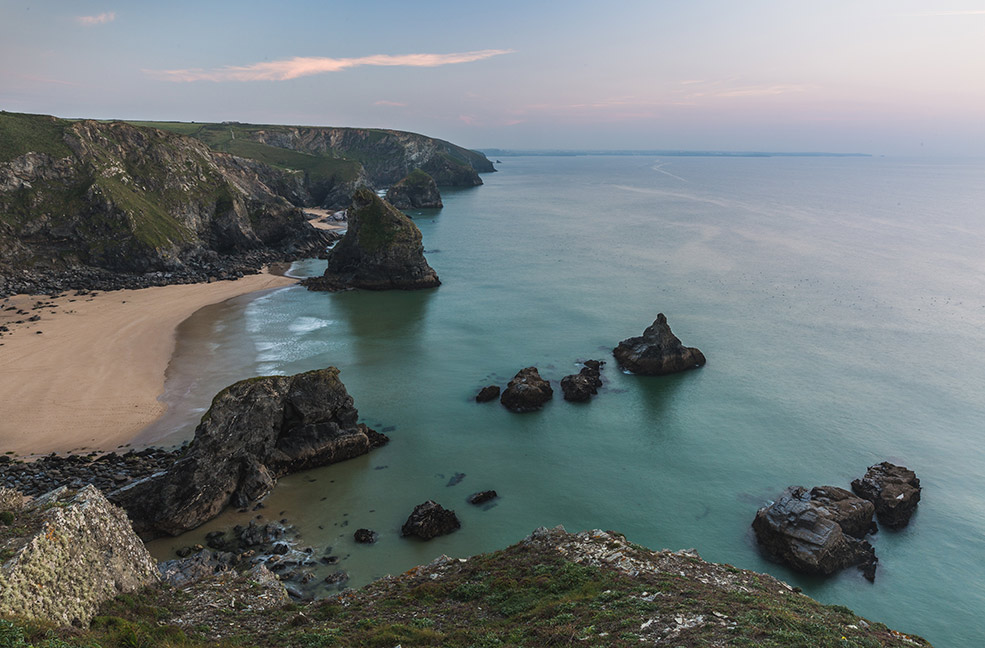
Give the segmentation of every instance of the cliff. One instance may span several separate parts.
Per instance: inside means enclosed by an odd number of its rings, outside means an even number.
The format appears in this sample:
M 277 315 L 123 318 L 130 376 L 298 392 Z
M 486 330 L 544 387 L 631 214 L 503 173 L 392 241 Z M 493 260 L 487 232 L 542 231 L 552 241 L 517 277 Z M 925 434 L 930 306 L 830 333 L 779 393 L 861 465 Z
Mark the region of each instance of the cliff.
M 433 178 L 419 169 L 416 169 L 387 190 L 385 200 L 400 210 L 423 208 L 442 208 L 443 204 L 436 184 Z
M 475 186 L 483 184 L 478 174 L 496 171 L 491 162 L 481 153 L 463 148 L 446 141 L 414 133 L 383 129 L 263 125 L 234 123 L 212 124 L 192 124 L 172 122 L 133 122 L 139 124 L 182 133 L 201 140 L 213 149 L 256 160 L 295 174 L 300 177 L 307 194 L 304 204 L 334 209 L 346 207 L 356 189 L 363 185 L 382 189 L 396 183 L 416 168 L 432 176 L 439 186 Z
M 328 264 L 323 276 L 307 279 L 303 283 L 311 290 L 343 290 L 349 288 L 376 290 L 402 289 L 406 290 L 431 288 L 441 285 L 436 273 L 424 258 L 421 232 L 410 218 L 366 188 L 361 188 L 355 194 L 347 213 L 348 227 L 345 236 L 327 253 Z
M 0 112 L 0 279 L 45 272 L 57 272 L 80 267 L 97 268 L 117 273 L 180 272 L 194 267 L 213 273 L 222 256 L 274 251 L 289 257 L 314 254 L 325 246 L 325 236 L 307 224 L 304 214 L 281 194 L 300 196 L 304 189 L 294 177 L 256 161 L 215 152 L 201 142 L 185 136 L 119 122 L 76 121 Z

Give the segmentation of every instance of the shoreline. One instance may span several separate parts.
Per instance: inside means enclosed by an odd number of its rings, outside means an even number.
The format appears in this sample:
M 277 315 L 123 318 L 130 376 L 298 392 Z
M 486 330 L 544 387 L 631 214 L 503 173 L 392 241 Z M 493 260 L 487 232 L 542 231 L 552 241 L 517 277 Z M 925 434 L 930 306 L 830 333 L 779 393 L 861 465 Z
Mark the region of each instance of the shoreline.
M 173 285 L 107 292 L 68 293 L 56 298 L 19 294 L 1 301 L 0 325 L 10 328 L 0 339 L 0 452 L 28 456 L 79 451 L 113 451 L 127 444 L 165 412 L 167 405 L 158 399 L 164 391 L 165 373 L 175 349 L 177 327 L 197 310 L 238 296 L 298 284 L 296 279 L 265 271 L 230 281 Z

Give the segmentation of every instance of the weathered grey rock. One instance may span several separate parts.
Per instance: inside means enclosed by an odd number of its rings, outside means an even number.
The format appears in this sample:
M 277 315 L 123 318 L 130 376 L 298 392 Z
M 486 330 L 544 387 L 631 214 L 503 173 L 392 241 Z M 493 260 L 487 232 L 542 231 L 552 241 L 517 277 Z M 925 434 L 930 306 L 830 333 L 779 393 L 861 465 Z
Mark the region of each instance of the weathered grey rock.
M 512 411 L 520 413 L 534 411 L 540 408 L 553 397 L 553 390 L 547 380 L 542 379 L 536 367 L 528 367 L 519 371 L 509 383 L 500 398 L 501 403 Z
M 454 511 L 446 509 L 432 500 L 429 500 L 417 506 L 402 527 L 402 536 L 416 536 L 424 540 L 428 540 L 438 536 L 450 533 L 460 528 L 460 523 Z
M 433 178 L 425 172 L 419 169 L 415 169 L 397 183 L 389 188 L 385 197 L 386 201 L 399 209 L 439 208 L 443 206 L 438 188 Z
M 327 254 L 328 265 L 323 276 L 308 279 L 303 282 L 309 289 L 333 291 L 354 288 L 374 290 L 402 289 L 407 290 L 431 288 L 441 285 L 436 273 L 429 265 L 424 256 L 421 232 L 407 216 L 365 187 L 355 191 L 352 204 L 348 210 L 348 228 L 345 235 Z
M 872 502 L 875 507 L 875 512 L 880 522 L 891 528 L 898 529 L 907 525 L 920 500 L 921 490 L 920 481 L 912 470 L 886 462 L 869 467 L 864 477 L 851 481 L 852 490 L 861 497 Z
M 157 566 L 140 539 L 134 532 L 124 511 L 113 505 L 92 485 L 75 492 L 63 487 L 28 502 L 16 511 L 18 528 L 27 529 L 27 535 L 16 537 L 0 536 L 0 554 L 13 553 L 0 567 L 0 616 L 17 615 L 68 625 L 86 627 L 101 603 L 121 593 L 133 591 L 159 580 Z M 3 494 L 0 498 L 9 503 L 15 498 Z
M 245 380 L 228 387 L 218 394 L 196 430 L 194 440 L 184 455 L 167 470 L 113 492 L 109 498 L 126 509 L 139 533 L 150 535 L 176 535 L 193 528 L 214 517 L 230 503 L 242 507 L 265 495 L 279 476 L 299 470 L 330 464 L 357 456 L 386 443 L 386 437 L 357 422 L 358 413 L 334 366 L 291 376 L 269 376 Z
M 482 388 L 475 397 L 476 402 L 488 402 L 494 400 L 500 396 L 500 387 L 496 385 L 490 385 Z
M 759 545 L 766 555 L 799 571 L 810 574 L 829 575 L 849 566 L 875 563 L 875 554 L 869 543 L 846 533 L 840 523 L 844 521 L 853 531 L 870 524 L 873 510 L 862 500 L 841 489 L 827 486 L 809 490 L 798 486 L 789 488 L 771 505 L 759 509 L 752 525 Z
M 645 330 L 642 336 L 629 338 L 620 342 L 613 352 L 618 363 L 626 370 L 641 375 L 663 375 L 692 369 L 705 365 L 706 359 L 698 348 L 685 347 L 672 332 L 663 313 L 659 313 L 652 325 Z

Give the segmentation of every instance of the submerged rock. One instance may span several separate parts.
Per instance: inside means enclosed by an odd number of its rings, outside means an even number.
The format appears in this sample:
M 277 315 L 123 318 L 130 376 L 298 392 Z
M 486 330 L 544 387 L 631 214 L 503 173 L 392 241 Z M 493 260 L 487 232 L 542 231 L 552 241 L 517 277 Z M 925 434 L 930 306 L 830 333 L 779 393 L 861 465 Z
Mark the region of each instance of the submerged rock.
M 356 191 L 348 215 L 348 228 L 345 235 L 327 254 L 328 265 L 323 276 L 307 279 L 303 282 L 309 289 L 333 291 L 355 288 L 374 290 L 401 289 L 406 290 L 432 288 L 441 285 L 437 275 L 424 258 L 421 232 L 408 217 L 365 187 Z
M 454 511 L 446 509 L 432 500 L 429 500 L 417 506 L 402 527 L 402 536 L 416 536 L 425 540 L 431 539 L 438 536 L 450 533 L 460 528 L 460 523 Z
M 24 616 L 65 625 L 87 627 L 101 603 L 121 593 L 130 592 L 156 582 L 159 577 L 156 563 L 132 528 L 123 510 L 113 505 L 91 484 L 75 492 L 63 487 L 21 505 L 6 489 L 0 489 L 0 498 L 13 514 L 12 527 L 21 532 L 0 534 L 0 556 L 5 556 L 0 572 L 0 616 Z
M 852 481 L 851 488 L 859 496 L 873 503 L 880 522 L 893 529 L 899 529 L 907 525 L 920 500 L 921 492 L 920 481 L 912 470 L 886 462 L 869 467 L 864 477 Z
M 874 509 L 870 503 L 842 489 L 828 486 L 818 487 L 810 490 L 798 486 L 788 488 L 776 501 L 758 511 L 752 525 L 759 545 L 767 556 L 806 574 L 829 575 L 852 565 L 868 566 L 874 578 L 875 553 L 871 545 L 860 538 L 870 526 Z
M 613 352 L 618 363 L 626 370 L 641 375 L 663 375 L 678 372 L 703 366 L 706 362 L 704 355 L 697 348 L 685 347 L 672 332 L 663 313 L 659 313 L 652 325 L 645 330 L 642 336 L 629 338 L 620 342 Z
M 503 405 L 512 411 L 520 413 L 534 411 L 540 408 L 553 397 L 553 390 L 548 381 L 541 378 L 536 367 L 528 367 L 519 371 L 510 382 L 502 394 L 500 400 Z
M 474 493 L 468 496 L 467 502 L 474 505 L 479 505 L 489 501 L 498 497 L 498 493 L 494 490 L 487 490 Z
M 303 469 L 326 465 L 361 455 L 388 442 L 386 437 L 357 422 L 358 413 L 335 367 L 289 376 L 267 376 L 241 381 L 218 393 L 196 430 L 194 440 L 183 455 L 166 471 L 133 483 L 110 494 L 110 499 L 126 509 L 139 533 L 152 535 L 165 534 L 176 535 L 193 528 L 214 517 L 229 504 L 242 508 L 266 494 L 280 476 Z
M 443 207 L 437 185 L 430 175 L 419 169 L 415 169 L 397 183 L 389 188 L 384 199 L 398 209 L 433 208 L 439 208 Z

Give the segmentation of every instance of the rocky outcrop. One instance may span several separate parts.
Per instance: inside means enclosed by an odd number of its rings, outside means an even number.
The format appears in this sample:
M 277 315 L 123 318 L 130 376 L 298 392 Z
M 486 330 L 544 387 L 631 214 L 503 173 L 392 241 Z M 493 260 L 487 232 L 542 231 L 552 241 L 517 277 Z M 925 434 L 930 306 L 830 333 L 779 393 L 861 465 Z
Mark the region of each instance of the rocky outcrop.
M 907 525 L 920 500 L 921 490 L 920 481 L 912 470 L 886 462 L 869 467 L 864 477 L 852 481 L 851 488 L 859 496 L 873 503 L 880 522 L 893 529 L 903 528 Z
M 589 400 L 591 396 L 596 395 L 602 384 L 600 371 L 605 362 L 594 360 L 587 360 L 578 374 L 566 375 L 560 382 L 565 401 L 582 402 Z
M 431 539 L 438 536 L 450 533 L 460 528 L 460 523 L 454 511 L 446 509 L 431 499 L 421 504 L 417 505 L 402 527 L 402 536 L 415 536 L 425 540 Z
M 509 410 L 520 413 L 529 412 L 539 409 L 553 397 L 553 390 L 548 380 L 542 379 L 536 367 L 528 367 L 519 371 L 509 383 L 500 398 L 500 402 Z
M 488 402 L 494 400 L 500 396 L 501 391 L 499 385 L 489 385 L 482 388 L 475 397 L 475 401 L 481 403 Z
M 217 395 L 197 428 L 191 446 L 167 471 L 134 483 L 110 494 L 111 499 L 127 510 L 138 532 L 149 535 L 165 534 L 176 535 L 193 528 L 212 518 L 228 505 L 243 507 L 265 495 L 273 486 L 278 477 L 291 472 L 337 462 L 363 454 L 387 441 L 386 437 L 357 422 L 358 414 L 334 366 L 291 376 L 269 376 L 245 380 L 228 387 Z
M 158 272 L 186 275 L 220 273 L 225 256 L 241 258 L 249 252 L 275 251 L 288 258 L 314 254 L 325 246 L 325 234 L 311 227 L 301 211 L 268 185 L 268 180 L 289 196 L 292 192 L 282 173 L 258 162 L 216 152 L 193 138 L 120 122 L 66 121 L 41 116 L 0 114 L 0 134 L 7 128 L 32 136 L 16 139 L 0 155 L 0 270 L 0 275 L 10 280 L 22 272 L 54 273 L 84 267 L 137 275 Z
M 14 517 L 11 528 L 19 530 L 14 534 L 0 526 L 0 555 L 5 558 L 0 570 L 0 616 L 18 615 L 66 625 L 87 627 L 101 603 L 121 593 L 133 591 L 159 580 L 156 563 L 132 529 L 124 511 L 109 503 L 95 487 L 89 486 L 75 492 L 63 487 L 10 510 Z M 15 500 L 6 489 L 0 489 L 0 501 L 9 507 Z
M 494 490 L 487 490 L 473 493 L 467 497 L 467 502 L 474 505 L 480 505 L 498 497 L 498 493 Z
M 385 200 L 398 209 L 439 208 L 443 206 L 438 188 L 433 178 L 417 168 L 386 191 Z
M 871 545 L 860 538 L 871 528 L 874 509 L 871 503 L 843 489 L 829 486 L 817 487 L 810 490 L 798 486 L 788 488 L 776 501 L 758 511 L 752 525 L 759 545 L 766 555 L 799 571 L 810 574 L 829 575 L 852 565 L 866 565 L 874 578 L 875 555 Z
M 407 290 L 432 288 L 441 285 L 437 275 L 424 258 L 421 232 L 407 216 L 365 187 L 355 193 L 352 204 L 348 211 L 348 228 L 346 234 L 327 254 L 328 265 L 323 276 L 309 279 L 303 282 L 309 289 L 334 291 L 355 288 L 374 290 L 402 289 Z
M 663 313 L 659 313 L 652 325 L 645 330 L 642 336 L 629 338 L 620 342 L 613 352 L 618 363 L 625 369 L 636 374 L 653 376 L 674 373 L 703 366 L 706 361 L 704 356 L 698 349 L 684 346 L 672 332 Z

